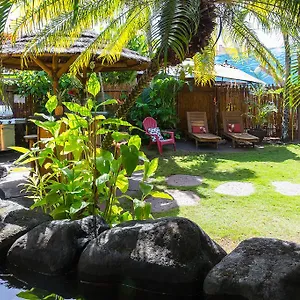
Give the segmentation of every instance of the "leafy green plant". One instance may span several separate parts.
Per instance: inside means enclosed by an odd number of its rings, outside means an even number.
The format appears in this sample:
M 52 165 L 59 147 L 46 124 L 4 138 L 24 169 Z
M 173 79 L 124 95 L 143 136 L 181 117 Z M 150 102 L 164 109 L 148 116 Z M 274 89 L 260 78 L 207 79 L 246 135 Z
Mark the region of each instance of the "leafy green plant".
M 135 219 L 139 220 L 151 217 L 151 204 L 145 201 L 148 196 L 161 197 L 172 199 L 169 195 L 154 190 L 153 185 L 147 183 L 148 178 L 154 174 L 158 165 L 158 159 L 148 160 L 144 153 L 140 151 L 141 139 L 135 135 L 130 135 L 130 131 L 135 127 L 126 121 L 114 118 L 106 119 L 105 116 L 94 113 L 98 109 L 95 99 L 100 90 L 100 86 L 96 74 L 92 74 L 87 84 L 87 90 L 91 96 L 83 106 L 73 102 L 64 102 L 65 107 L 70 111 L 58 120 L 52 115 L 58 103 L 57 96 L 51 96 L 45 105 L 48 115 L 37 114 L 45 120 L 32 120 L 38 127 L 49 132 L 52 137 L 38 142 L 33 150 L 17 147 L 12 148 L 23 153 L 17 163 L 26 164 L 33 161 L 36 163 L 36 167 L 26 186 L 26 190 L 34 201 L 32 208 L 40 207 L 55 219 L 77 219 L 90 215 L 100 214 L 112 225 L 128 220 Z M 140 183 L 141 199 L 134 198 L 126 194 L 129 186 L 129 176 L 138 171 L 143 172 L 143 179 Z M 105 150 L 101 148 L 102 136 L 110 131 L 114 140 L 114 145 L 111 150 Z M 120 203 L 120 199 L 126 197 L 132 205 L 127 209 Z M 98 106 L 115 104 L 116 100 L 109 99 Z M 119 189 L 121 195 L 117 194 Z
M 31 96 L 35 107 L 35 111 L 42 112 L 46 112 L 44 109 L 47 98 L 48 91 L 52 92 L 52 81 L 46 72 L 42 71 L 19 71 L 14 73 L 14 80 L 10 80 L 9 83 L 11 85 L 16 85 L 16 92 L 20 95 L 26 97 Z M 63 101 L 73 101 L 79 98 L 83 98 L 83 88 L 81 83 L 75 76 L 68 74 L 63 74 L 59 81 L 59 90 L 58 97 Z
M 269 116 L 273 113 L 277 113 L 279 111 L 278 110 L 274 102 L 271 101 L 263 102 L 263 97 L 265 96 L 263 95 L 275 93 L 274 92 L 273 90 L 267 90 L 263 87 L 260 86 L 255 88 L 251 91 L 253 95 L 254 95 L 256 99 L 254 100 L 248 100 L 247 102 L 249 110 L 249 111 L 246 115 L 251 119 L 252 119 L 254 127 L 257 129 L 261 129 L 268 121 Z
M 178 120 L 176 108 L 176 97 L 179 90 L 183 87 L 184 81 L 180 80 L 168 75 L 164 74 L 159 74 L 152 82 L 150 87 L 145 89 L 133 107 L 130 112 L 130 120 L 135 123 L 138 127 L 142 128 L 142 123 L 145 118 L 150 116 L 157 120 L 160 127 L 164 129 L 176 128 Z

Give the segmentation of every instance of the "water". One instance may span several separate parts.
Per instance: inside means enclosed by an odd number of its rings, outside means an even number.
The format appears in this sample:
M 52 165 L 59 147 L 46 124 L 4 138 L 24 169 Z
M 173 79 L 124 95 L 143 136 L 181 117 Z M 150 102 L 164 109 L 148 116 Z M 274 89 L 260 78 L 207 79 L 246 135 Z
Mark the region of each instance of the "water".
M 0 300 L 18 300 L 22 299 L 43 300 L 64 300 L 68 299 L 77 300 L 107 300 L 105 299 L 114 300 L 133 300 L 137 299 L 150 300 L 172 300 L 177 299 L 183 300 L 206 299 L 198 295 L 196 296 L 188 296 L 189 290 L 187 287 L 178 287 L 178 292 L 172 294 L 160 293 L 156 293 L 147 289 L 147 285 L 142 289 L 134 288 L 132 284 L 129 281 L 117 284 L 100 284 L 96 286 L 78 283 L 75 276 L 71 275 L 63 277 L 53 277 L 45 276 L 40 274 L 24 272 L 13 270 L 16 275 L 12 275 L 4 266 L 0 267 Z

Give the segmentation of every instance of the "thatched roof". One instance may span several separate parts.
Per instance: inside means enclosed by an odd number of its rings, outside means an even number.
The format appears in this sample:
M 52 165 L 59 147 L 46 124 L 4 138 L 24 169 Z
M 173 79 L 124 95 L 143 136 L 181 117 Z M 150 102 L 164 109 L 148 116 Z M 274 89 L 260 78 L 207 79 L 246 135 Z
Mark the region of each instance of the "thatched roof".
M 11 69 L 23 69 L 21 68 L 32 70 L 45 70 L 38 61 L 51 69 L 53 62 L 53 55 L 58 58 L 59 69 L 72 60 L 72 64 L 78 56 L 94 41 L 97 36 L 97 34 L 93 32 L 84 32 L 78 39 L 74 41 L 73 45 L 68 48 L 57 48 L 45 49 L 45 51 L 36 56 L 30 56 L 26 58 L 26 65 L 21 64 L 21 58 L 28 44 L 35 36 L 24 36 L 16 40 L 16 41 L 13 45 L 9 40 L 2 46 L 2 50 L 0 52 L 0 58 L 2 61 L 2 66 Z M 94 53 L 93 59 L 96 64 L 95 71 L 99 71 L 106 72 L 104 71 L 137 70 L 143 70 L 147 68 L 149 64 L 149 59 L 138 54 L 137 52 L 124 48 L 121 53 L 121 56 L 119 61 L 113 64 L 107 64 L 103 65 L 101 61 L 95 58 L 100 54 L 102 49 L 100 49 Z

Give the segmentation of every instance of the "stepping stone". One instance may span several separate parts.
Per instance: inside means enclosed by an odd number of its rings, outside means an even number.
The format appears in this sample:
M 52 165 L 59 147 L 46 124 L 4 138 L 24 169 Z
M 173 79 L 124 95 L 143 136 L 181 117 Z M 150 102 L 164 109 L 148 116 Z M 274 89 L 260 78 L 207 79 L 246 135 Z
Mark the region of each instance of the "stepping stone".
M 24 168 L 19 168 L 21 169 L 12 169 L 8 174 L 6 177 L 0 179 L 0 187 L 3 191 L 5 193 L 6 199 L 8 199 L 12 197 L 16 197 L 20 196 L 21 189 L 25 189 L 23 185 L 26 181 L 29 175 L 29 171 Z
M 141 172 L 135 172 L 137 173 L 133 173 L 131 177 L 129 177 L 129 186 L 128 190 L 131 191 L 140 191 L 139 185 L 140 181 L 141 183 L 143 178 L 143 173 Z M 152 179 L 153 180 L 152 178 L 148 178 L 147 183 L 151 183 Z
M 272 185 L 276 188 L 276 192 L 277 192 L 283 195 L 290 196 L 295 196 L 300 195 L 300 184 L 296 184 L 285 181 L 275 181 L 277 182 L 272 182 Z
M 234 196 L 248 196 L 254 193 L 256 191 L 255 190 L 252 183 L 236 182 L 229 182 L 222 184 L 215 189 L 215 192 L 220 194 Z
M 190 191 L 168 190 L 164 191 L 172 196 L 174 200 L 168 200 L 168 199 L 149 197 L 146 201 L 151 203 L 152 205 L 152 212 L 161 212 L 166 211 L 183 206 L 196 206 L 200 200 L 199 196 L 194 193 Z
M 192 186 L 196 186 L 202 184 L 203 180 L 203 178 L 199 176 L 183 175 L 173 175 L 167 178 L 167 184 L 170 186 L 177 186 L 175 187 L 181 186 L 185 187 Z

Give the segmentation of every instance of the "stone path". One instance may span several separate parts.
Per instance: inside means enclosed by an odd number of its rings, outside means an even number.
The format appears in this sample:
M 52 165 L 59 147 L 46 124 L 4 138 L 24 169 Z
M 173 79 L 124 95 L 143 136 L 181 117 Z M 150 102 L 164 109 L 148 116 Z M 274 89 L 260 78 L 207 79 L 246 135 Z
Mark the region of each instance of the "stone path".
M 29 172 L 21 169 L 14 173 L 14 166 L 10 163 L 0 163 L 0 172 L 2 166 L 10 170 L 9 174 L 4 174 L 5 172 L 4 168 L 2 169 L 4 177 L 0 178 L 0 187 L 5 193 L 6 199 L 14 197 L 16 202 L 22 202 L 22 205 L 30 206 L 29 200 L 19 195 L 22 188 L 19 184 L 23 184 Z M 170 200 L 159 198 L 155 198 L 151 197 L 147 199 L 152 205 L 152 212 L 162 212 L 177 208 L 181 206 L 194 206 L 198 204 L 200 200 L 199 196 L 191 191 L 182 191 L 174 189 L 168 189 L 165 192 L 171 195 L 174 200 Z M 249 196 L 255 192 L 253 184 L 246 182 L 236 182 L 234 181 L 221 184 L 215 190 L 216 193 L 232 196 Z M 199 176 L 183 175 L 178 174 L 170 176 L 166 180 L 167 186 L 178 187 L 190 187 L 202 185 L 203 178 Z M 300 195 L 300 184 L 296 184 L 285 181 L 275 181 L 271 184 L 276 188 L 276 192 L 288 196 L 295 196 Z M 139 188 L 139 184 L 142 179 L 142 172 L 134 173 L 129 180 L 129 188 L 127 194 L 134 196 L 138 196 L 140 192 Z
M 300 195 L 300 184 L 296 184 L 285 181 L 276 181 L 271 184 L 276 188 L 276 192 L 277 192 L 283 195 L 290 196 L 296 196 Z
M 197 186 L 203 183 L 203 178 L 199 176 L 183 175 L 173 175 L 169 177 L 168 177 L 166 181 L 169 186 L 173 186 L 175 187 L 179 186 L 184 187 L 193 186 Z
M 234 196 L 248 196 L 254 193 L 255 190 L 252 183 L 236 182 L 228 182 L 223 184 L 222 184 L 215 189 L 215 192 L 220 194 Z
M 190 191 L 168 190 L 164 191 L 172 196 L 174 200 L 169 200 L 161 198 L 157 198 L 151 197 L 146 200 L 152 204 L 152 212 L 161 212 L 166 211 L 183 206 L 193 206 L 197 205 L 200 200 L 199 196 L 194 193 Z

